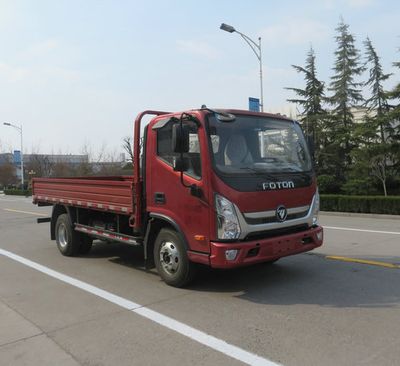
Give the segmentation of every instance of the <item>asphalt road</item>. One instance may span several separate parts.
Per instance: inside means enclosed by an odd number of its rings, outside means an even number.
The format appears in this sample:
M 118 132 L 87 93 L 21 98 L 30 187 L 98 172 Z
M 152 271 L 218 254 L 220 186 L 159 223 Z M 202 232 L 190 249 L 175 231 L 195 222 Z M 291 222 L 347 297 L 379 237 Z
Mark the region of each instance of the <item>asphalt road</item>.
M 262 265 L 231 271 L 204 270 L 197 281 L 187 289 L 175 289 L 164 284 L 155 273 L 143 271 L 140 252 L 135 248 L 118 244 L 110 245 L 97 242 L 89 255 L 76 258 L 63 257 L 49 238 L 49 224 L 36 224 L 36 218 L 49 213 L 50 209 L 33 206 L 28 198 L 0 196 L 0 365 L 240 365 L 243 361 L 254 364 L 295 366 L 328 365 L 400 365 L 400 219 L 321 215 L 321 221 L 325 228 L 325 245 L 313 252 L 282 259 L 273 265 Z M 366 260 L 368 264 L 327 258 L 327 256 L 339 256 Z M 12 258 L 4 253 L 13 253 L 21 257 Z M 22 257 L 33 262 L 21 263 Z M 393 264 L 391 269 L 379 264 Z M 31 268 L 37 264 L 43 267 Z

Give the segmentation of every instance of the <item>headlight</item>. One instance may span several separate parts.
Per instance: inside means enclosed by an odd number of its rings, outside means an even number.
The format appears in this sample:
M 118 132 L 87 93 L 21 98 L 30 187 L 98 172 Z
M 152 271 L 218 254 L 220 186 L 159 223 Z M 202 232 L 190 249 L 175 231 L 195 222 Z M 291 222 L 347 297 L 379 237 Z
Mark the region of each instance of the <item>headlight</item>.
M 319 194 L 318 189 L 317 190 L 314 197 L 313 212 L 312 221 L 312 225 L 318 225 L 318 219 L 320 204 L 320 198 Z
M 215 203 L 217 215 L 217 221 L 218 239 L 238 239 L 240 235 L 241 231 L 236 212 L 233 204 L 229 200 L 217 194 L 215 196 Z

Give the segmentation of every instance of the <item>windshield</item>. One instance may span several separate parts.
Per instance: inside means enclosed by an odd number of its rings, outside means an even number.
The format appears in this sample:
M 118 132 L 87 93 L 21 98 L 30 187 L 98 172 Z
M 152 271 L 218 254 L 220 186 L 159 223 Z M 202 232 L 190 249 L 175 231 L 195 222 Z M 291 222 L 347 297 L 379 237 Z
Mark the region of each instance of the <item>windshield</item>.
M 233 122 L 222 122 L 213 116 L 209 116 L 209 136 L 215 166 L 220 173 L 235 175 L 282 172 L 303 172 L 310 171 L 312 167 L 311 161 L 302 131 L 297 123 L 271 118 L 238 115 Z

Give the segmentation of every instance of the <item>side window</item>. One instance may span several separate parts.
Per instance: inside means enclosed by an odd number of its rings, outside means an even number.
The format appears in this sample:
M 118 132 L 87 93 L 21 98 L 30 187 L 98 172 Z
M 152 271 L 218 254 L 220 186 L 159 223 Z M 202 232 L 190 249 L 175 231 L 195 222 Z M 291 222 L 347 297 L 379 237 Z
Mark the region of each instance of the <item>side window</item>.
M 189 152 L 182 155 L 188 159 L 188 170 L 184 172 L 186 174 L 196 179 L 201 179 L 201 167 L 200 148 L 197 124 L 191 121 L 184 123 L 189 126 Z M 171 122 L 166 123 L 163 127 L 157 129 L 157 155 L 165 162 L 172 166 L 174 157 L 179 155 L 172 151 L 172 125 L 178 122 Z
M 172 165 L 174 156 L 178 155 L 172 151 L 172 127 L 173 123 L 169 122 L 163 127 L 157 130 L 157 155 L 170 165 Z

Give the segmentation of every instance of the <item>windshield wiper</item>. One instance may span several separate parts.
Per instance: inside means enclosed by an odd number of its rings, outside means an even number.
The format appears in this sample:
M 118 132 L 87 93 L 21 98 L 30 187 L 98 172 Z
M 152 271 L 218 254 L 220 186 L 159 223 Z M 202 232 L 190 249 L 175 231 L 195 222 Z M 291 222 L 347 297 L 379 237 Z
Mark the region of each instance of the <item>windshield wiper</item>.
M 269 173 L 261 170 L 249 167 L 242 167 L 239 169 L 244 170 L 248 170 L 256 173 L 257 175 L 261 175 L 267 177 L 269 179 L 275 179 L 275 177 Z
M 296 169 L 297 168 L 290 167 L 286 167 L 287 171 L 288 169 L 290 173 L 295 173 L 303 175 L 308 175 L 309 173 L 305 171 Z

